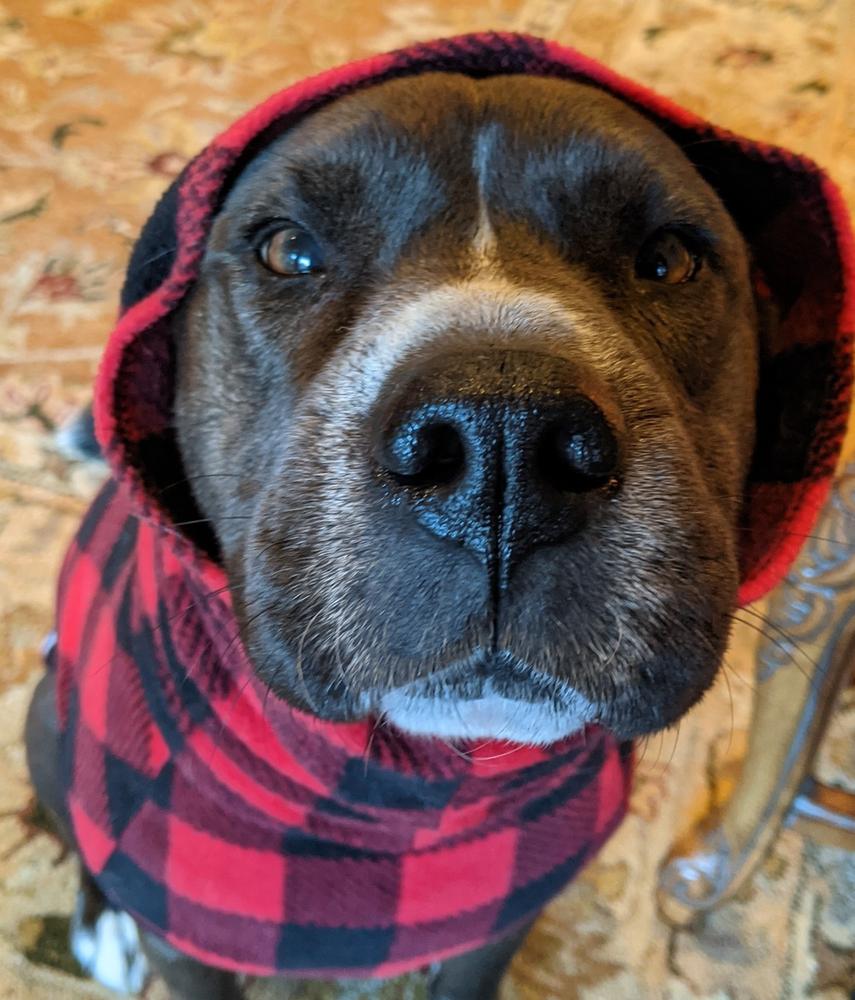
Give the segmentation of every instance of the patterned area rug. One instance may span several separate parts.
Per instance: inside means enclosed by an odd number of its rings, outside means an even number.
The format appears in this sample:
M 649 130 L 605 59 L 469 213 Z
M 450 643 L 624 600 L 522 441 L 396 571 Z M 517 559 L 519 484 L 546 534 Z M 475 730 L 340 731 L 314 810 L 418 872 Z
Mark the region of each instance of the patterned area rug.
M 221 0 L 209 6 L 199 0 L 0 0 L 0 740 L 0 1000 L 54 1000 L 108 995 L 79 977 L 64 945 L 76 870 L 32 814 L 20 735 L 27 699 L 40 670 L 38 646 L 49 625 L 57 563 L 98 478 L 97 471 L 61 458 L 52 433 L 89 395 L 91 378 L 112 319 L 129 246 L 157 196 L 190 155 L 243 110 L 293 79 L 334 64 L 420 39 L 486 28 L 530 31 L 570 43 L 734 130 L 799 149 L 826 165 L 855 201 L 855 10 L 848 0 L 489 0 L 340 0 L 332 5 L 295 0 Z M 783 832 L 759 874 L 738 898 L 692 931 L 673 931 L 656 915 L 655 874 L 672 841 L 728 795 L 745 748 L 757 631 L 739 626 L 719 685 L 675 732 L 653 740 L 644 748 L 629 818 L 604 852 L 542 917 L 513 966 L 507 991 L 522 1000 L 801 1000 L 845 1000 L 855 988 L 855 857 L 812 844 L 790 831 Z M 423 984 L 414 978 L 388 984 L 253 985 L 254 997 L 418 999 L 424 996 Z M 852 788 L 855 781 L 855 698 L 846 696 L 823 751 L 827 778 Z M 164 990 L 155 982 L 147 991 L 148 1000 L 164 1000 Z

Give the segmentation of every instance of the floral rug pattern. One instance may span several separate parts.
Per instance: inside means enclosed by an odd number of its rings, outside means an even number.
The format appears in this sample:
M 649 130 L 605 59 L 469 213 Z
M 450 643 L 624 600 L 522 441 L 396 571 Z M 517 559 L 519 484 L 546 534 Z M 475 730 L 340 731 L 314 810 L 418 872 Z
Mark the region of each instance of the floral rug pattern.
M 829 168 L 855 205 L 855 6 L 852 0 L 475 0 L 338 0 L 334 5 L 292 0 L 0 0 L 0 1000 L 59 1000 L 108 996 L 76 973 L 63 941 L 74 894 L 75 864 L 43 830 L 31 806 L 21 736 L 25 706 L 40 669 L 39 644 L 50 623 L 54 581 L 62 552 L 98 480 L 98 470 L 64 459 L 54 443 L 54 431 L 87 399 L 132 242 L 158 195 L 192 154 L 239 113 L 290 81 L 349 59 L 422 39 L 485 28 L 526 31 L 564 40 L 734 130 L 804 151 Z M 855 857 L 785 831 L 751 885 L 697 929 L 674 932 L 656 914 L 655 873 L 673 840 L 728 795 L 744 748 L 751 703 L 754 630 L 736 630 L 721 682 L 675 733 L 651 740 L 641 755 L 630 817 L 600 856 L 545 913 L 512 966 L 506 995 L 530 1000 L 843 1000 L 855 994 Z M 422 999 L 423 984 L 412 978 L 383 986 L 254 984 L 253 997 Z M 855 786 L 855 699 L 850 691 L 841 705 L 825 747 L 823 765 L 838 783 Z M 155 982 L 147 989 L 148 1000 L 164 1000 L 164 989 Z

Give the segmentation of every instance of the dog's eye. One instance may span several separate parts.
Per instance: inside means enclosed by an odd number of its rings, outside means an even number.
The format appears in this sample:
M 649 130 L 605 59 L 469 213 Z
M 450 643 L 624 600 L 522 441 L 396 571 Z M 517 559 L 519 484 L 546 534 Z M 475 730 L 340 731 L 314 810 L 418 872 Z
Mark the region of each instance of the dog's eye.
M 323 269 L 323 260 L 321 251 L 315 239 L 307 232 L 301 228 L 292 225 L 278 230 L 265 239 L 259 249 L 260 260 L 268 269 L 280 275 L 293 276 L 317 273 Z
M 676 232 L 664 230 L 653 235 L 643 246 L 636 259 L 635 274 L 639 279 L 674 285 L 687 282 L 695 276 L 700 266 L 700 257 L 689 248 Z

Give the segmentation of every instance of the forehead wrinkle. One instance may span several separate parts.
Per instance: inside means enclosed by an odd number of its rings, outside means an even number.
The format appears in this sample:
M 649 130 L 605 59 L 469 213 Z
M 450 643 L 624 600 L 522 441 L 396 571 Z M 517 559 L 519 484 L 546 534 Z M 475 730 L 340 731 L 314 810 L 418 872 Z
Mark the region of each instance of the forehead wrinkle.
M 602 136 L 576 132 L 561 143 L 545 142 L 541 148 L 526 149 L 523 156 L 522 172 L 526 182 L 534 189 L 543 191 L 545 195 L 561 192 L 564 196 L 578 194 L 595 184 L 593 193 L 601 196 L 612 195 L 621 189 L 630 197 L 639 197 L 648 186 L 651 172 L 635 148 L 608 141 Z
M 540 183 L 548 176 L 557 180 L 567 195 L 583 194 L 609 200 L 615 208 L 627 208 L 636 204 L 658 214 L 675 217 L 680 221 L 709 222 L 710 211 L 719 213 L 719 200 L 682 151 L 663 134 L 632 130 L 623 133 L 618 129 L 605 127 L 601 130 L 585 129 L 574 133 L 568 142 L 547 149 L 547 155 L 528 155 L 525 164 L 525 175 Z
M 248 194 L 263 194 L 272 174 L 281 176 L 283 185 L 300 195 L 313 196 L 317 190 L 335 189 L 343 171 L 349 169 L 375 177 L 390 165 L 399 164 L 405 159 L 427 161 L 427 149 L 391 119 L 374 108 L 346 108 L 347 114 L 335 105 L 330 109 L 322 109 L 275 140 L 246 166 L 227 199 L 226 205 Z

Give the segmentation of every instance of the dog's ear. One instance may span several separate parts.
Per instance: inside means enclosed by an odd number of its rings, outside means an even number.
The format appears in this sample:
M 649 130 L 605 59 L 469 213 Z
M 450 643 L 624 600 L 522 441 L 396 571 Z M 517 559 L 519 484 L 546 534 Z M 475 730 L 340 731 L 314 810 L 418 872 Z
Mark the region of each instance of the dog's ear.
M 171 268 L 177 249 L 177 239 L 176 222 L 179 190 L 184 174 L 179 176 L 161 196 L 154 210 L 145 224 L 133 248 L 120 296 L 120 308 L 123 313 L 163 284 Z
M 743 552 L 743 578 L 754 575 L 752 597 L 766 589 L 762 581 L 773 576 L 769 553 L 786 562 L 804 540 L 795 531 L 805 531 L 833 473 L 848 417 L 851 376 L 851 311 L 847 290 L 853 278 L 846 209 L 839 191 L 815 163 L 775 148 L 760 146 L 711 130 L 709 137 L 671 126 L 669 131 L 708 183 L 716 190 L 744 236 L 751 254 L 759 325 L 759 377 L 756 446 L 748 487 L 746 542 Z
M 726 151 L 705 149 L 698 167 L 716 189 L 746 238 L 753 260 L 755 298 L 758 305 L 760 378 L 757 406 L 757 436 L 752 477 L 764 482 L 797 483 L 822 459 L 817 452 L 817 431 L 828 418 L 829 380 L 843 374 L 837 371 L 839 345 L 832 335 L 837 326 L 844 281 L 834 235 L 836 226 L 820 188 L 821 178 L 804 175 L 796 191 L 770 182 L 769 164 L 750 160 L 727 164 Z
M 121 442 L 120 464 L 132 470 L 137 479 L 142 510 L 161 509 L 173 524 L 187 524 L 186 532 L 203 552 L 216 555 L 216 539 L 196 505 L 192 493 L 188 488 L 173 424 L 172 408 L 176 337 L 180 329 L 179 312 L 173 307 L 165 310 L 155 323 L 144 319 L 140 323 L 147 336 L 130 338 L 122 351 L 114 382 L 100 385 L 101 398 L 96 390 L 94 409 L 110 416 L 114 426 L 101 427 L 99 435 L 100 451 L 108 458 Z M 182 192 L 193 164 L 192 160 L 161 196 L 132 249 L 120 297 L 120 315 L 127 324 L 129 311 L 157 291 L 169 302 L 170 295 L 163 295 L 179 251 L 179 220 Z

